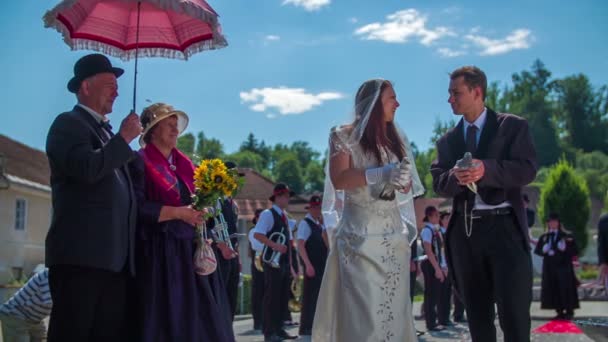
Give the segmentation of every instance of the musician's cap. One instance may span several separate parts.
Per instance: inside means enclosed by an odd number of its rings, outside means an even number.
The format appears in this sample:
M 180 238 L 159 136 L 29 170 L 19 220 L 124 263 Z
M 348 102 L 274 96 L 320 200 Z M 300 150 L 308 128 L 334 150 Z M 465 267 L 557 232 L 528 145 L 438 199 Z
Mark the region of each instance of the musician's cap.
M 295 192 L 291 191 L 287 185 L 283 183 L 277 183 L 274 188 L 272 196 L 269 197 L 269 200 L 273 202 L 275 201 L 275 196 L 284 194 L 288 193 L 290 197 L 295 195 Z
M 322 205 L 322 201 L 321 197 L 317 195 L 313 195 L 309 200 L 308 205 L 304 208 L 307 209 L 315 207 L 319 207 Z
M 560 221 L 560 219 L 558 214 L 554 212 L 553 212 L 549 214 L 547 218 L 547 222 L 548 222 L 553 220 Z
M 236 163 L 231 161 L 227 161 L 223 164 L 225 164 L 226 168 L 230 170 L 231 169 L 237 169 L 237 171 L 238 171 Z M 244 177 L 245 175 L 244 173 L 240 172 L 238 172 L 238 174 L 240 177 Z

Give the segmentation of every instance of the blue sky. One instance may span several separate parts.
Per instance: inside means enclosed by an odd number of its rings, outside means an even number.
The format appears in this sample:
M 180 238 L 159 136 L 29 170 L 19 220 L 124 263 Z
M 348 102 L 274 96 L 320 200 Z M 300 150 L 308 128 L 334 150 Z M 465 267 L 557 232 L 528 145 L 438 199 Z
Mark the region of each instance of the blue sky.
M 448 73 L 459 66 L 472 64 L 484 69 L 490 81 L 509 82 L 513 73 L 529 68 L 536 58 L 540 58 L 556 78 L 581 72 L 588 75 L 595 86 L 608 84 L 608 3 L 604 0 L 557 1 L 553 0 L 514 1 L 277 0 L 212 0 L 229 43 L 228 48 L 196 54 L 189 61 L 143 58 L 139 65 L 138 111 L 147 104 L 146 100 L 167 102 L 190 115 L 189 133 L 201 131 L 222 141 L 226 152 L 234 152 L 250 131 L 270 144 L 306 140 L 318 151 L 326 149 L 328 128 L 349 120 L 355 91 L 365 79 L 382 76 L 393 81 L 400 105 L 396 120 L 414 142 L 422 149 L 428 148 L 433 124 L 436 119 L 449 120 L 452 116 L 447 100 Z M 43 28 L 42 15 L 58 1 L 25 0 L 1 2 L 0 27 L 4 49 L 0 59 L 5 79 L 0 98 L 3 108 L 0 133 L 43 150 L 48 128 L 55 116 L 75 105 L 75 98 L 66 89 L 74 62 L 89 51 L 70 51 L 57 31 Z M 125 75 L 119 79 L 119 95 L 110 118 L 115 128 L 130 109 L 133 78 L 133 63 L 112 59 L 113 63 L 126 69 Z

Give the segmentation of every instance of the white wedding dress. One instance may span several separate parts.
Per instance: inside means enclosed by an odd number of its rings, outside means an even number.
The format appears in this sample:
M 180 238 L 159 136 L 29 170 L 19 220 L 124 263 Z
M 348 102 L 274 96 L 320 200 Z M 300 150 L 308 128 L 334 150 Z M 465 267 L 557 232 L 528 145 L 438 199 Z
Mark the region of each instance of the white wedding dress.
M 331 232 L 331 245 L 317 306 L 312 338 L 313 342 L 412 342 L 417 341 L 412 314 L 412 308 L 409 293 L 409 275 L 410 249 L 407 230 L 401 215 L 397 200 L 390 201 L 380 200 L 375 194 L 379 193 L 383 184 L 344 191 L 342 200 L 338 200 L 342 212 L 336 226 Z M 367 158 L 360 148 L 356 147 L 351 151 L 354 167 L 364 169 L 378 165 L 373 158 Z

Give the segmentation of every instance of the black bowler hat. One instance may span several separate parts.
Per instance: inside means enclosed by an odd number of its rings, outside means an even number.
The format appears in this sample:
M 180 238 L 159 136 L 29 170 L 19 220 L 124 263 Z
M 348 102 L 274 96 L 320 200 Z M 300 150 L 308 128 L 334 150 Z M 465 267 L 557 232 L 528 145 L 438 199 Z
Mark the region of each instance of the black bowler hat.
M 317 195 L 313 195 L 309 200 L 309 204 L 304 208 L 307 209 L 314 207 L 319 207 L 322 205 L 322 201 L 321 197 Z
M 67 87 L 70 92 L 77 93 L 80 88 L 81 82 L 87 78 L 102 73 L 113 73 L 118 78 L 124 73 L 124 69 L 113 67 L 109 59 L 105 56 L 101 54 L 89 54 L 79 59 L 74 66 L 74 77 L 68 82 Z
M 291 191 L 287 185 L 283 183 L 277 183 L 274 188 L 272 197 L 271 195 L 269 199 L 269 200 L 273 202 L 275 201 L 275 196 L 280 195 L 287 193 L 288 193 L 290 197 L 296 194 L 294 193 L 296 192 Z
M 560 221 L 559 215 L 555 212 L 551 212 L 548 216 L 547 218 L 547 222 L 553 220 Z

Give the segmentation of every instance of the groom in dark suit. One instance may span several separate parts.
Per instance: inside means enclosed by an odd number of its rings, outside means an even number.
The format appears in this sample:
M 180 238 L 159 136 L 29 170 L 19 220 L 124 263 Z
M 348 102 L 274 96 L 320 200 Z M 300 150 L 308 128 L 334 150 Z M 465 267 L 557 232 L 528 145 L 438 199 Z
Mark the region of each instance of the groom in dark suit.
M 122 69 L 113 67 L 108 59 L 99 53 L 81 57 L 74 66 L 74 77 L 68 82 L 68 90 L 76 95 L 78 103 L 71 111 L 60 114 L 54 121 L 47 136 L 46 149 L 50 164 L 53 212 L 50 228 L 46 240 L 46 263 L 49 268 L 49 281 L 53 303 L 48 338 L 49 342 L 78 341 L 127 341 L 126 309 L 129 279 L 134 273 L 134 238 L 136 207 L 131 180 L 126 164 L 135 155 L 128 144 L 142 132 L 138 116 L 132 113 L 123 120 L 118 134 L 114 135 L 106 117 L 112 110 L 113 103 L 117 95 L 117 78 L 123 73 Z
M 498 308 L 499 320 L 506 342 L 524 342 L 530 340 L 530 309 L 532 289 L 532 276 L 527 221 L 522 199 L 522 187 L 533 181 L 537 170 L 535 150 L 526 120 L 511 114 L 497 113 L 484 105 L 487 83 L 485 74 L 477 67 L 468 66 L 457 69 L 450 74 L 449 99 L 454 114 L 463 116 L 459 123 L 437 141 L 437 158 L 432 164 L 433 188 L 438 195 L 453 198 L 453 208 L 446 239 L 449 268 L 457 291 L 464 299 L 472 340 L 476 342 L 496 342 L 495 315 L 495 302 Z M 471 152 L 474 159 L 471 167 L 456 167 L 457 161 L 462 158 L 465 152 Z

